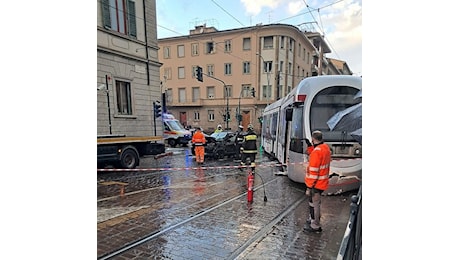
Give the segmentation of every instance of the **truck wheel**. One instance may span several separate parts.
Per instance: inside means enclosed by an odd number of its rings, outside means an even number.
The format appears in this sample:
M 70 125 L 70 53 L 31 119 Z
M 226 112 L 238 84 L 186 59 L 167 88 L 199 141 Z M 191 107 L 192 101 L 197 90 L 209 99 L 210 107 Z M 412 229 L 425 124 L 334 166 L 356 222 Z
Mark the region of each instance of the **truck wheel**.
M 170 146 L 171 147 L 176 147 L 177 143 L 178 142 L 174 139 L 170 139 L 169 138 L 168 143 Z
M 129 169 L 134 169 L 139 163 L 139 158 L 138 153 L 134 150 L 130 148 L 128 148 L 123 151 L 120 157 L 120 165 L 122 168 Z

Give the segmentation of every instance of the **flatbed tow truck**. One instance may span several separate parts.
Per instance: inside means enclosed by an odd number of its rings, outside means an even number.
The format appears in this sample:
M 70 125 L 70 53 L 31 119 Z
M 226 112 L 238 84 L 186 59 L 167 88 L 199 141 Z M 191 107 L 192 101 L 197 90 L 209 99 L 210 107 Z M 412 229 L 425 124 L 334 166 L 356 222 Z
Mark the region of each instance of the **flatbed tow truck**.
M 162 136 L 134 136 L 128 137 L 124 135 L 102 135 L 97 137 L 97 158 L 98 168 L 103 168 L 108 165 L 112 165 L 118 168 L 129 169 L 135 169 L 139 164 L 140 158 L 146 155 L 155 155 L 165 153 L 165 146 Z

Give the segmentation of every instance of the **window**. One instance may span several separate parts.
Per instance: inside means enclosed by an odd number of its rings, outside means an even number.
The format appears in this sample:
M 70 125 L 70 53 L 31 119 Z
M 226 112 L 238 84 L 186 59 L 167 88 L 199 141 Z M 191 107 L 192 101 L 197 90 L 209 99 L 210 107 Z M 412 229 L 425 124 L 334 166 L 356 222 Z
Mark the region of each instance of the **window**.
M 213 54 L 215 52 L 214 49 L 214 42 L 207 42 L 205 46 L 206 46 L 205 53 L 208 54 Z
M 191 74 L 194 79 L 197 78 L 197 71 L 196 73 L 197 69 L 198 66 L 192 66 L 192 73 Z
M 194 121 L 199 121 L 200 119 L 200 115 L 199 111 L 194 111 Z
M 280 61 L 279 70 L 281 72 L 283 72 L 284 61 Z
M 177 48 L 178 57 L 184 57 L 185 55 L 185 46 L 183 45 L 178 45 Z
M 231 40 L 226 40 L 225 43 L 224 51 L 227 52 L 231 52 Z
M 184 79 L 185 77 L 185 68 L 183 67 L 178 67 L 178 78 L 180 79 Z
M 293 52 L 291 51 L 293 51 L 293 46 L 294 42 L 292 38 L 290 38 L 289 41 L 289 51 Z
M 208 110 L 208 121 L 214 121 L 215 120 L 214 111 L 215 110 Z
M 168 67 L 164 69 L 164 76 L 166 76 L 166 79 L 170 80 L 172 76 L 171 69 L 172 68 Z
M 252 39 L 248 38 L 243 38 L 243 50 L 250 50 L 251 48 L 251 42 L 250 40 Z
M 171 103 L 173 100 L 172 88 L 168 88 L 170 89 L 167 89 L 165 93 L 166 95 L 166 99 L 167 103 Z
M 298 49 L 297 52 L 299 58 L 300 56 L 301 44 L 299 42 L 298 47 Z
M 198 43 L 192 43 L 191 48 L 192 52 L 192 56 L 197 56 L 199 54 L 198 51 L 199 50 Z
M 164 47 L 163 51 L 164 57 L 165 59 L 169 59 L 170 57 L 170 48 L 171 47 L 167 46 L 165 47 Z
M 292 75 L 292 64 L 290 61 L 288 64 L 288 75 Z
M 117 108 L 118 114 L 123 115 L 132 115 L 132 101 L 131 97 L 132 95 L 130 82 L 121 81 L 115 80 L 116 85 L 117 103 Z
M 271 89 L 271 85 L 263 85 L 263 98 L 268 100 L 269 99 L 271 98 L 271 94 L 272 90 Z
M 193 87 L 192 90 L 192 102 L 196 102 L 199 101 L 200 97 L 200 88 L 198 87 Z
M 186 101 L 186 92 L 185 88 L 180 88 L 178 89 L 179 95 L 179 103 L 185 103 Z
M 224 66 L 224 74 L 226 75 L 230 75 L 232 74 L 231 67 L 231 63 L 225 63 Z
M 303 48 L 303 53 L 302 58 L 305 62 L 306 54 L 306 50 L 307 49 Z
M 243 61 L 243 74 L 250 74 L 250 63 L 249 61 L 245 61 L 244 63 Z
M 283 49 L 284 49 L 285 43 L 285 37 L 283 36 L 281 36 L 280 43 L 280 48 Z
M 232 93 L 232 86 L 230 85 L 226 85 L 226 88 L 224 88 L 224 98 L 228 98 L 226 97 L 231 98 L 233 96 Z
M 207 65 L 207 75 L 212 76 L 214 76 L 214 65 Z
M 264 62 L 264 73 L 270 73 L 272 70 L 272 61 L 266 61 L 268 62 Z
M 103 24 L 104 28 L 113 30 L 133 37 L 137 36 L 136 26 L 135 7 L 135 1 L 131 0 L 102 0 L 102 14 Z
M 214 99 L 215 97 L 215 90 L 214 86 L 208 86 L 207 89 L 207 93 L 208 99 Z
M 251 86 L 250 84 L 243 84 L 242 86 L 242 90 L 241 97 L 252 97 Z
M 263 37 L 263 48 L 266 49 L 272 49 L 273 47 L 273 36 L 266 36 L 268 37 Z
M 297 69 L 298 76 L 300 76 L 300 66 L 298 66 Z

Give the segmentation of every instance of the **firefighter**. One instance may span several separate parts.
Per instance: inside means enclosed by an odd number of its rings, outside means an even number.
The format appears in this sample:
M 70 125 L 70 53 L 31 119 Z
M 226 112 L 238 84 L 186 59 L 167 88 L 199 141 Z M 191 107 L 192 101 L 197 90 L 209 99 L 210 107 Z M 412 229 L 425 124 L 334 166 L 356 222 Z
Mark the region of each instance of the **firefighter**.
M 248 124 L 248 130 L 247 134 L 243 137 L 243 140 L 241 150 L 242 155 L 241 158 L 241 165 L 243 166 L 245 165 L 248 158 L 250 159 L 252 170 L 254 170 L 255 164 L 255 158 L 258 151 L 256 141 L 257 143 L 257 136 L 255 132 L 252 124 Z M 244 169 L 242 168 L 238 168 L 242 171 Z
M 217 129 L 215 129 L 214 133 L 218 133 L 222 132 L 222 126 L 219 124 L 217 127 Z
M 238 130 L 236 134 L 235 143 L 237 155 L 236 153 L 235 158 L 237 160 L 241 160 L 241 150 L 240 150 L 244 137 L 245 134 L 243 130 L 244 129 L 242 125 L 239 125 Z
M 314 148 L 309 155 L 309 163 L 306 169 L 305 181 L 306 187 L 306 194 L 309 198 L 309 216 L 307 219 L 307 223 L 304 229 L 311 232 L 321 232 L 322 230 L 320 223 L 321 212 L 321 194 L 328 188 L 329 182 L 329 173 L 331 158 L 331 154 L 329 146 L 323 142 L 323 137 L 321 131 L 314 131 L 312 134 L 312 144 Z
M 201 128 L 199 127 L 197 127 L 195 132 L 192 137 L 192 143 L 193 143 L 195 147 L 195 151 L 196 161 L 198 164 L 203 164 L 204 162 L 204 157 L 206 140 Z

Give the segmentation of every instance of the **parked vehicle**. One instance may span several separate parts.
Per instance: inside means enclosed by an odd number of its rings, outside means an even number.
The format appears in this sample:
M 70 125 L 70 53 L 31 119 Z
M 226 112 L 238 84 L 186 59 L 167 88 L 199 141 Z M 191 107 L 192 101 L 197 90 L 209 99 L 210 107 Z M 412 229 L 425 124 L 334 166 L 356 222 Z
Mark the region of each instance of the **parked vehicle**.
M 163 114 L 164 132 L 164 141 L 172 147 L 176 147 L 177 144 L 182 144 L 180 145 L 187 146 L 189 142 L 190 140 L 191 142 L 192 133 L 188 130 L 185 129 L 179 121 L 179 120 L 175 119 L 173 115 L 165 113 Z
M 148 136 L 144 137 L 136 136 L 114 135 L 107 135 L 105 136 L 97 136 L 97 160 L 98 168 L 103 168 L 108 165 L 113 165 L 120 168 L 127 169 L 135 169 L 139 164 L 141 156 L 148 155 L 157 155 L 165 152 L 165 146 L 160 136 Z
M 228 158 L 235 158 L 238 152 L 237 148 L 235 144 L 236 133 L 229 131 L 223 131 L 219 133 L 214 133 L 210 135 L 205 134 L 206 141 L 205 150 L 205 158 L 221 159 Z M 192 143 L 192 148 L 191 150 L 193 155 L 195 155 L 194 149 L 194 145 Z

